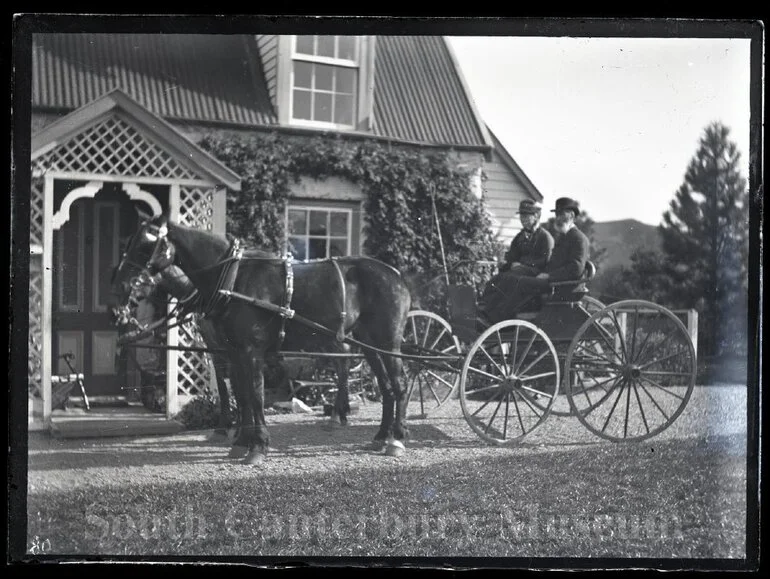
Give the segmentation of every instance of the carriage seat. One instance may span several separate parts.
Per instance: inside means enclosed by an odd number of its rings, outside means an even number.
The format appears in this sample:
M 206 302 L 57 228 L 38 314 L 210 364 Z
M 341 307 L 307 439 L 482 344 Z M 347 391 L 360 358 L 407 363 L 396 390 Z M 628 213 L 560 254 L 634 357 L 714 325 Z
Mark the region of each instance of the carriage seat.
M 596 266 L 592 261 L 587 261 L 583 273 L 580 278 L 573 280 L 568 280 L 550 283 L 550 292 L 542 296 L 542 303 L 578 303 L 590 292 L 585 284 L 595 277 L 597 270 Z

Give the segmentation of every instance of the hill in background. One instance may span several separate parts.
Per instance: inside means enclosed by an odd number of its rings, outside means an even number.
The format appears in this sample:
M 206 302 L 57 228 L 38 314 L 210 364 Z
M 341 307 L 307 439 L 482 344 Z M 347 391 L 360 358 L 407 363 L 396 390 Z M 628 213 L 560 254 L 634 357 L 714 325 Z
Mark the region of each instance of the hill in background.
M 631 265 L 631 256 L 634 251 L 639 248 L 651 250 L 661 250 L 661 244 L 660 237 L 656 226 L 646 224 L 633 219 L 626 219 L 617 221 L 593 223 L 593 236 L 597 245 L 606 249 L 606 253 L 601 263 L 600 270 L 607 270 L 620 265 L 627 267 Z

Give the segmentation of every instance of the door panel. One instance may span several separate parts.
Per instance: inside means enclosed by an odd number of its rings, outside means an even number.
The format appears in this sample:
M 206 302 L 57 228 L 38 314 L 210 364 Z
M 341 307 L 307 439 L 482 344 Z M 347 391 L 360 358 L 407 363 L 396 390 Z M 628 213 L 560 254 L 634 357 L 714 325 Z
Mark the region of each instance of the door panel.
M 95 375 L 116 375 L 117 331 L 93 331 L 91 334 L 92 349 L 91 358 L 92 364 L 91 369 L 91 373 Z
M 121 240 L 128 238 L 137 228 L 137 218 L 134 204 L 123 191 L 119 183 L 108 183 L 92 198 L 81 198 L 71 204 L 69 219 L 54 233 L 53 320 L 53 343 L 54 369 L 60 373 L 69 373 L 67 366 L 58 356 L 71 351 L 76 357 L 74 364 L 77 370 L 84 373 L 86 391 L 92 396 L 125 396 L 125 376 L 119 375 L 117 353 L 117 333 L 109 307 L 111 275 L 119 260 Z M 68 182 L 56 182 L 54 191 L 56 202 L 60 205 L 68 193 L 84 183 Z
M 71 352 L 75 359 L 69 360 L 76 372 L 82 372 L 84 367 L 83 362 L 83 349 L 84 335 L 82 331 L 57 331 L 58 352 L 63 353 Z M 57 374 L 63 375 L 72 373 L 64 360 L 57 358 L 57 362 L 55 366 Z

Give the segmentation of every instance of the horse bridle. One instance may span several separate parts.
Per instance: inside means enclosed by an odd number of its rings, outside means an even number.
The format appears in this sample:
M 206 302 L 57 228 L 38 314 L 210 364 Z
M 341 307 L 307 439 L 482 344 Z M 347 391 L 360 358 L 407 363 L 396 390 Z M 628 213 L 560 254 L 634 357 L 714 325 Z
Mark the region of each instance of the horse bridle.
M 160 274 L 174 262 L 174 248 L 167 240 L 168 228 L 164 225 L 156 225 L 144 222 L 137 233 L 133 236 L 127 248 L 121 256 L 121 260 L 113 275 L 113 279 L 117 277 L 126 265 L 130 265 L 138 269 L 139 273 L 129 279 L 130 291 L 126 303 L 112 309 L 117 321 L 121 325 L 132 325 L 138 329 L 128 333 L 133 339 L 150 333 L 165 323 L 168 319 L 177 315 L 178 306 L 172 313 L 165 314 L 162 318 L 150 324 L 143 324 L 132 315 L 132 303 L 136 307 L 141 299 L 137 296 L 140 289 L 149 287 L 154 288 L 158 283 Z M 136 261 L 133 256 L 133 252 L 141 235 L 156 242 L 147 262 L 143 264 Z M 183 303 L 187 303 L 191 300 L 185 299 Z

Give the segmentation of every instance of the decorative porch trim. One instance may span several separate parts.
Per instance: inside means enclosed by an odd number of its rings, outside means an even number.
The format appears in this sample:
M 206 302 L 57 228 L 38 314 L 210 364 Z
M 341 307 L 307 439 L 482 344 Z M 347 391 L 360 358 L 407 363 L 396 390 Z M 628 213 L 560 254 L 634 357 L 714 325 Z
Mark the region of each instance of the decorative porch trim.
M 162 212 L 162 208 L 156 197 L 150 193 L 141 189 L 138 184 L 132 183 L 125 183 L 122 187 L 123 190 L 132 201 L 138 201 L 146 204 L 153 210 L 153 216 L 159 216 Z
M 73 203 L 79 199 L 85 198 L 89 198 L 93 199 L 98 192 L 103 186 L 103 182 L 99 181 L 92 181 L 82 187 L 72 190 L 66 195 L 58 212 L 53 215 L 51 223 L 54 231 L 58 230 L 70 219 L 70 210 Z

